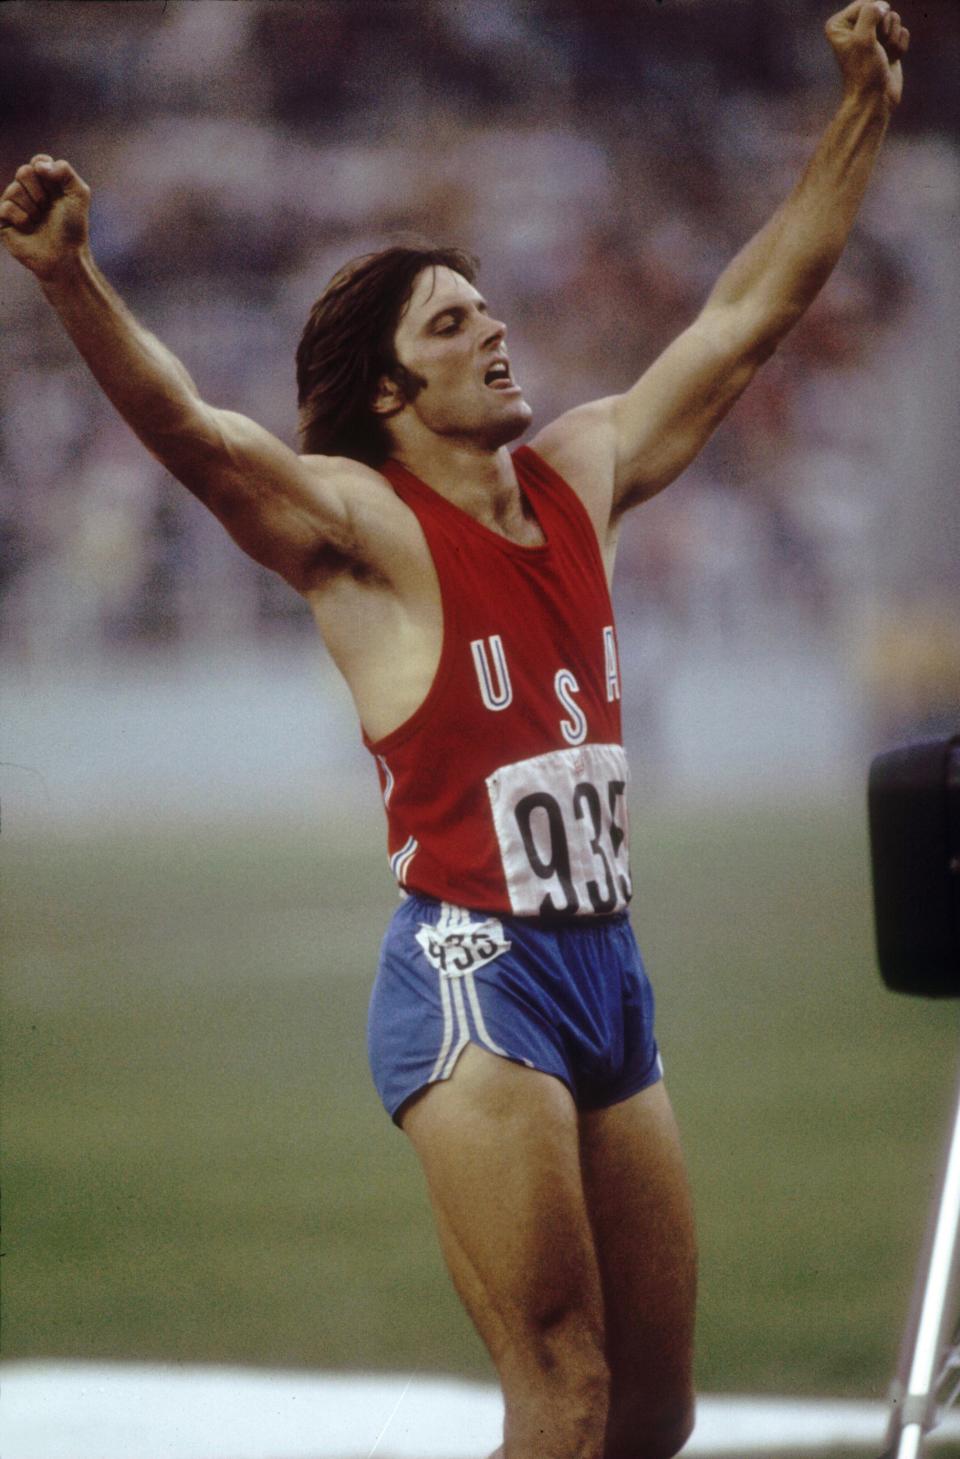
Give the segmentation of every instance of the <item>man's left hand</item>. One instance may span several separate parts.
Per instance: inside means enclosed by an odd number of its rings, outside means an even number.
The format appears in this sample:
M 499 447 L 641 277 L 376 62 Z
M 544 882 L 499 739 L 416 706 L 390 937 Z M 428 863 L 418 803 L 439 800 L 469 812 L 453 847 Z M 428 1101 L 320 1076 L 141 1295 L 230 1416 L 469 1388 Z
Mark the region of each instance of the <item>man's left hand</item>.
M 827 20 L 825 30 L 841 69 L 846 93 L 856 99 L 868 100 L 872 97 L 882 97 L 891 111 L 899 103 L 903 87 L 902 58 L 908 50 L 910 35 L 897 13 L 883 0 L 855 0 L 852 4 Z

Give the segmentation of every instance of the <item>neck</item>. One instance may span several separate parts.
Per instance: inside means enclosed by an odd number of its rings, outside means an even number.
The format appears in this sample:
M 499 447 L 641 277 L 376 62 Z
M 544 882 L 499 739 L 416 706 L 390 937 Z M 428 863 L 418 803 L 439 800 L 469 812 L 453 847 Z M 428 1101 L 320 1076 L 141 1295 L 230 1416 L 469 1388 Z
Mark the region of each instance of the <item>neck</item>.
M 397 443 L 391 454 L 408 470 L 449 501 L 482 523 L 507 532 L 523 517 L 523 505 L 510 454 L 506 446 L 490 449 L 452 443 L 435 438 L 414 447 Z

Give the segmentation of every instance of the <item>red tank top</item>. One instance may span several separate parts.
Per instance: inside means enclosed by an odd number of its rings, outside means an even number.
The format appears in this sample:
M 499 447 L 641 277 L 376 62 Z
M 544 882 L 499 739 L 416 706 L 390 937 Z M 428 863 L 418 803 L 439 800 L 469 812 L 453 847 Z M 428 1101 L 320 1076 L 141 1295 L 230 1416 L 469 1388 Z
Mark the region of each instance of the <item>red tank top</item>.
M 363 740 L 376 759 L 387 814 L 389 861 L 400 886 L 478 910 L 548 918 L 606 914 L 624 909 L 631 895 L 627 823 L 627 766 L 621 740 L 619 667 L 611 602 L 594 527 L 572 488 L 529 447 L 520 447 L 512 457 L 518 481 L 546 539 L 543 546 L 525 547 L 497 535 L 391 460 L 382 469 L 395 491 L 420 521 L 438 574 L 445 624 L 437 674 L 423 703 L 403 725 L 377 742 Z

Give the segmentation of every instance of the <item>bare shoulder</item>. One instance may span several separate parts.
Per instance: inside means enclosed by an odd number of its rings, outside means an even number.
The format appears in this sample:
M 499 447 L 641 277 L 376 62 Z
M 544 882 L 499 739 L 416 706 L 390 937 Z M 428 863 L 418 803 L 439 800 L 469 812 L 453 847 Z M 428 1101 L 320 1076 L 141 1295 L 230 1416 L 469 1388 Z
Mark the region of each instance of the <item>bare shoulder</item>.
M 615 396 L 585 403 L 566 412 L 539 432 L 529 444 L 577 493 L 589 513 L 602 541 L 609 528 L 613 497 L 617 455 Z
M 396 494 L 385 476 L 379 471 L 351 458 L 316 455 L 301 455 L 300 461 L 319 491 L 334 491 L 343 503 L 356 529 L 364 539 L 375 541 L 382 536 L 389 538 L 398 530 L 402 531 L 415 523 L 414 515 Z
M 403 508 L 383 473 L 351 458 L 306 454 L 299 456 L 299 461 L 318 491 L 333 491 L 343 495 L 343 499 L 361 511 L 375 506 L 389 512 L 391 502 Z
M 349 537 L 354 548 L 344 566 L 369 568 L 374 576 L 385 582 L 396 583 L 421 564 L 425 542 L 415 515 L 396 494 L 386 477 L 379 471 L 351 458 L 304 454 L 298 459 L 319 492 L 335 493 L 349 522 Z M 321 563 L 317 582 L 311 586 L 320 587 L 331 565 Z
M 381 486 L 389 489 L 389 484 L 382 473 L 353 458 L 314 454 L 301 454 L 299 458 L 305 467 L 317 476 L 318 480 L 341 483 L 351 482 L 363 489 L 362 484 L 366 483 L 367 487 L 375 489 Z

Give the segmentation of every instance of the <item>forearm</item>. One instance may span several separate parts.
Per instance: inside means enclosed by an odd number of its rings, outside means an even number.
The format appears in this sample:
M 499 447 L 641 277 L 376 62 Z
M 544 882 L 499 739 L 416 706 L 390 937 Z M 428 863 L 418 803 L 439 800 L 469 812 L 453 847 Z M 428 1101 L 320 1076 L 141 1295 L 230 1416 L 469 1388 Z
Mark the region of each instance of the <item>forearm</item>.
M 140 438 L 151 449 L 177 431 L 187 429 L 199 400 L 198 390 L 185 368 L 155 336 L 141 326 L 101 273 L 87 249 L 82 251 L 54 276 L 40 281 L 44 293 L 103 391 Z
M 774 343 L 809 306 L 839 260 L 865 193 L 888 124 L 889 110 L 881 96 L 865 98 L 845 97 L 795 189 L 767 223 L 731 262 L 714 287 L 706 307 L 749 304 Z

